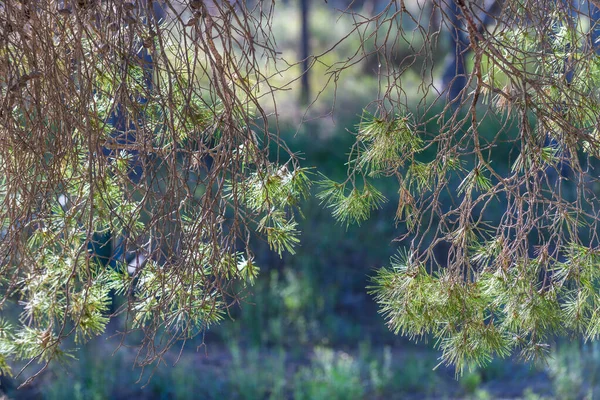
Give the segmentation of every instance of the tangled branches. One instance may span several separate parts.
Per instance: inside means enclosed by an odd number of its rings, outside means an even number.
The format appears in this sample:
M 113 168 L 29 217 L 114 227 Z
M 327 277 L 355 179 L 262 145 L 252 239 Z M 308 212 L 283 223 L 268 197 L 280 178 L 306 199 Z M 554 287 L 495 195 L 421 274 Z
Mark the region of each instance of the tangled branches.
M 298 240 L 293 211 L 298 201 L 307 194 L 310 183 L 293 154 L 269 130 L 269 120 L 258 99 L 273 92 L 258 62 L 270 62 L 274 52 L 269 33 L 269 10 L 225 3 L 129 1 L 85 1 L 27 0 L 1 3 L 0 77 L 0 192 L 2 231 L 0 240 L 2 303 L 18 301 L 21 309 L 20 324 L 2 323 L 0 367 L 7 372 L 9 357 L 47 361 L 64 355 L 61 343 L 70 336 L 80 341 L 103 332 L 111 317 L 127 312 L 126 331 L 141 330 L 144 334 L 138 361 L 143 366 L 155 361 L 176 341 L 189 339 L 222 317 L 240 289 L 252 283 L 258 271 L 248 242 L 254 231 L 265 237 L 276 252 L 291 251 Z M 127 297 L 125 304 L 111 311 L 111 292 Z M 101 256 L 106 247 L 113 246 L 111 254 Z M 279 149 L 273 158 L 268 149 Z
M 277 50 L 270 29 L 275 5 L 200 1 L 22 0 L 0 3 L 0 99 L 0 195 L 2 304 L 18 301 L 21 311 L 18 325 L 3 320 L 0 330 L 0 367 L 7 371 L 9 358 L 50 360 L 64 355 L 61 343 L 70 336 L 80 341 L 102 332 L 112 316 L 127 314 L 127 329 L 144 331 L 139 361 L 142 366 L 156 360 L 177 340 L 187 340 L 221 318 L 238 294 L 258 274 L 249 244 L 253 234 L 263 236 L 276 253 L 293 252 L 299 234 L 293 211 L 312 184 L 291 150 L 281 141 L 263 104 L 276 101 L 268 70 L 276 71 Z M 411 336 L 435 334 L 445 362 L 461 368 L 468 362 L 485 363 L 495 354 L 503 356 L 518 348 L 526 359 L 542 357 L 554 335 L 572 333 L 595 339 L 600 331 L 597 187 L 600 66 L 597 54 L 597 10 L 593 4 L 546 1 L 455 1 L 447 3 L 436 0 L 426 3 L 391 2 L 374 15 L 364 15 L 349 8 L 342 12 L 354 20 L 353 29 L 338 44 L 358 35 L 361 44 L 352 57 L 328 65 L 329 80 L 336 83 L 345 69 L 376 59 L 379 96 L 366 110 L 350 153 L 348 179 L 342 183 L 322 178 L 318 196 L 340 222 L 362 222 L 386 200 L 371 181 L 385 176 L 398 180 L 397 220 L 406 230 L 398 239 L 407 248 L 375 277 L 373 290 L 392 329 Z M 452 46 L 445 73 L 440 74 L 436 57 L 439 35 L 450 33 Z M 420 84 L 408 89 L 406 71 L 420 69 Z M 128 299 L 111 312 L 111 291 Z M 325 62 L 324 54 L 312 56 L 309 65 Z M 102 257 L 102 249 L 111 244 L 119 250 Z M 409 54 L 398 53 L 399 44 L 408 44 Z M 487 121 L 494 121 L 498 129 L 484 131 Z M 508 157 L 509 168 L 492 161 Z
M 429 120 L 430 112 L 410 114 L 395 69 L 388 66 L 388 90 L 377 104 L 376 113 L 362 122 L 350 160 L 356 166 L 353 175 L 395 177 L 399 183 L 398 221 L 405 224 L 408 232 L 397 239 L 405 244 L 405 250 L 375 277 L 373 291 L 392 330 L 412 336 L 433 334 L 442 353 L 442 362 L 456 366 L 460 372 L 469 363 L 485 364 L 495 355 L 505 356 L 516 350 L 527 360 L 545 357 L 551 341 L 558 335 L 576 334 L 592 340 L 598 337 L 600 303 L 598 265 L 598 119 L 600 103 L 596 8 L 588 3 L 503 1 L 499 10 L 490 15 L 484 2 L 458 1 L 450 6 L 434 2 L 433 9 L 457 13 L 441 17 L 457 41 L 456 79 L 466 83 L 459 91 L 433 95 L 447 104 Z M 429 27 L 417 23 L 422 42 L 428 44 Z M 418 16 L 405 9 L 398 9 L 393 18 L 409 15 L 418 22 Z M 435 121 L 440 129 L 434 134 L 428 133 L 429 121 Z M 483 131 L 490 121 L 497 121 L 498 130 Z

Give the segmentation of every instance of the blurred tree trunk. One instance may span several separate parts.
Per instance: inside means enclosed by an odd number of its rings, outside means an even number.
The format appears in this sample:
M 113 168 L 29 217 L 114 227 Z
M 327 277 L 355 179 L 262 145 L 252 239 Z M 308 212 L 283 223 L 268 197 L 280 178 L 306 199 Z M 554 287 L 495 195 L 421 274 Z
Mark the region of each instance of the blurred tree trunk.
M 427 13 L 430 17 L 429 22 L 429 32 L 431 33 L 438 32 L 441 27 L 441 18 L 440 5 L 435 1 L 431 0 L 426 3 L 426 7 Z
M 377 7 L 377 0 L 366 0 L 363 5 L 362 10 L 364 15 L 369 16 L 373 16 Z
M 125 259 L 128 232 L 113 232 L 109 231 L 102 233 L 94 233 L 94 240 L 89 244 L 92 251 L 98 258 L 102 265 L 109 265 L 116 269 L 118 261 L 129 261 Z M 135 127 L 133 123 L 129 122 L 129 127 L 124 113 L 120 105 L 117 105 L 116 111 L 111 117 L 108 122 L 114 128 L 113 135 L 117 142 L 124 144 L 135 143 Z M 147 48 L 142 45 L 136 55 L 139 59 L 143 60 L 145 81 L 148 92 L 152 92 L 152 76 L 154 68 L 154 63 L 151 55 Z M 166 17 L 165 6 L 164 1 L 156 1 L 152 3 L 152 8 L 144 21 L 145 24 L 152 25 L 157 24 Z M 143 169 L 141 164 L 138 159 L 138 150 L 128 150 L 127 152 L 133 157 L 131 163 L 129 173 L 129 177 L 131 181 L 138 184 L 143 174 Z M 107 155 L 116 152 L 105 147 L 102 152 Z M 140 98 L 140 103 L 147 103 L 147 98 Z
M 306 105 L 310 97 L 309 67 L 310 42 L 309 23 L 308 15 L 309 13 L 309 0 L 300 0 L 301 16 L 301 52 L 302 66 L 301 89 L 301 95 L 300 100 L 301 104 Z
M 465 31 L 462 27 L 460 15 L 461 11 L 456 1 L 454 0 L 447 5 L 447 12 L 448 18 L 447 22 L 450 33 L 449 53 L 446 58 L 443 76 L 443 87 L 447 92 L 447 98 L 448 102 L 453 102 L 458 99 L 463 89 L 467 83 L 467 76 L 465 68 L 465 57 L 469 47 L 469 41 Z M 491 23 L 495 20 L 495 16 L 501 11 L 502 1 L 494 0 L 486 3 L 484 15 L 480 18 L 481 24 L 478 28 L 479 32 L 484 32 L 487 25 Z M 432 16 L 432 32 L 439 28 L 438 23 Z M 432 9 L 436 8 L 432 2 Z M 460 101 L 454 105 L 459 106 Z
M 447 100 L 449 103 L 457 101 L 460 95 L 467 82 L 465 67 L 465 54 L 468 48 L 468 40 L 463 29 L 461 29 L 460 14 L 460 9 L 455 0 L 448 4 L 447 9 L 448 20 L 447 22 L 450 33 L 450 37 L 449 52 L 446 58 L 442 80 L 443 86 L 447 93 Z

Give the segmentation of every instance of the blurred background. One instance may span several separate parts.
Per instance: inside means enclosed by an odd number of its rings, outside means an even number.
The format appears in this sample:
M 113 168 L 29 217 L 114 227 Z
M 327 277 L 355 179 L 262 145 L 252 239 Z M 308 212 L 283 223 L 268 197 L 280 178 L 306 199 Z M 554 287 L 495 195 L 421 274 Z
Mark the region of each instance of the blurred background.
M 260 275 L 254 286 L 221 324 L 210 328 L 196 340 L 174 347 L 162 364 L 144 370 L 133 367 L 137 355 L 133 338 L 123 343 L 119 335 L 120 321 L 112 321 L 105 336 L 95 338 L 75 352 L 76 360 L 52 364 L 32 385 L 16 390 L 27 376 L 11 379 L 3 375 L 0 388 L 6 398 L 23 399 L 349 399 L 495 398 L 564 399 L 593 398 L 600 394 L 600 345 L 557 341 L 548 364 L 526 364 L 516 359 L 494 360 L 487 368 L 470 370 L 457 377 L 453 369 L 440 364 L 432 342 L 425 340 L 415 343 L 388 330 L 368 289 L 376 269 L 387 264 L 399 245 L 392 241 L 403 233 L 403 228 L 394 224 L 397 201 L 397 183 L 393 180 L 380 180 L 379 185 L 389 201 L 361 226 L 339 226 L 314 197 L 301 206 L 304 216 L 299 226 L 302 241 L 296 255 L 280 257 L 268 250 L 268 244 L 258 241 L 254 244 Z M 361 40 L 354 34 L 324 57 L 287 91 L 277 92 L 280 133 L 291 149 L 304 155 L 304 165 L 340 181 L 346 176 L 347 151 L 355 140 L 353 133 L 367 105 L 376 98 L 380 87 L 377 58 L 370 57 L 342 73 L 337 85 L 329 81 L 328 66 L 353 56 Z M 323 53 L 353 28 L 353 18 L 338 11 L 349 6 L 341 1 L 318 2 L 314 0 L 288 1 L 278 4 L 272 32 L 284 59 L 297 61 L 309 54 Z M 425 94 L 417 88 L 424 81 L 441 90 L 449 68 L 456 72 L 456 42 L 441 36 L 426 78 L 418 55 L 412 65 L 406 65 L 402 77 L 404 94 L 422 120 L 439 112 L 443 106 L 434 104 L 435 90 Z M 352 8 L 371 16 L 387 5 L 385 1 L 367 0 L 353 3 Z M 413 41 L 394 48 L 398 60 L 405 60 L 423 45 L 416 34 Z M 503 123 L 489 116 L 482 131 L 497 132 Z M 275 79 L 287 80 L 302 73 L 302 62 Z M 427 11 L 427 1 L 406 2 L 406 6 Z M 511 169 L 508 158 L 491 160 L 499 168 Z M 415 28 L 415 22 L 407 18 L 402 24 L 407 32 Z M 435 134 L 436 125 L 434 120 L 423 128 Z M 437 18 L 435 13 L 423 12 L 423 18 Z M 497 209 L 497 219 L 504 211 Z

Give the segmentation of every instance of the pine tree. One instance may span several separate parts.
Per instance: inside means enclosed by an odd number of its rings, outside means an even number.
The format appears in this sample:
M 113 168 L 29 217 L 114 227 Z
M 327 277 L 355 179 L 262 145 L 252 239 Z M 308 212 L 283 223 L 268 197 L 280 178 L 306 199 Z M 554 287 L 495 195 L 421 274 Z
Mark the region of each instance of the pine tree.
M 82 342 L 103 332 L 111 318 L 127 313 L 128 332 L 143 331 L 139 363 L 154 363 L 176 342 L 187 340 L 222 319 L 238 294 L 253 283 L 259 271 L 252 254 L 251 237 L 263 237 L 276 254 L 292 253 L 300 240 L 297 221 L 299 203 L 315 189 L 316 196 L 341 224 L 361 223 L 387 201 L 397 201 L 396 223 L 406 227 L 397 256 L 374 276 L 371 289 L 392 331 L 415 338 L 432 334 L 442 354 L 442 362 L 462 368 L 519 352 L 525 360 L 543 358 L 556 335 L 580 335 L 592 341 L 600 334 L 600 317 L 597 173 L 599 152 L 600 70 L 596 5 L 583 2 L 505 0 L 500 7 L 485 7 L 487 2 L 455 0 L 449 14 L 443 1 L 434 0 L 425 8 L 394 1 L 371 18 L 355 13 L 353 29 L 344 40 L 359 36 L 361 45 L 351 57 L 327 66 L 335 83 L 347 68 L 376 57 L 380 94 L 365 111 L 349 153 L 347 178 L 342 183 L 310 172 L 282 140 L 263 102 L 276 100 L 272 79 L 282 64 L 270 27 L 276 8 L 270 3 L 179 1 L 20 1 L 0 2 L 0 222 L 0 307 L 18 307 L 20 318 L 0 320 L 0 369 L 9 374 L 11 360 L 49 361 L 70 356 L 67 339 Z M 455 35 L 456 76 L 444 75 L 445 89 L 436 81 L 438 37 L 449 32 Z M 409 104 L 403 72 L 420 63 L 422 81 L 416 90 L 421 100 Z M 391 178 L 398 182 L 398 198 L 386 200 L 375 181 Z M 118 251 L 107 259 L 99 254 L 110 235 Z M 482 131 L 486 118 L 502 121 L 497 132 Z M 423 10 L 441 11 L 441 24 L 430 23 Z M 511 160 L 509 170 L 493 164 L 499 155 Z M 112 292 L 126 300 L 113 311 Z M 503 208 L 502 217 L 488 220 L 492 208 Z M 327 62 L 324 54 L 313 56 L 311 65 Z M 409 43 L 409 55 L 396 52 L 401 43 Z

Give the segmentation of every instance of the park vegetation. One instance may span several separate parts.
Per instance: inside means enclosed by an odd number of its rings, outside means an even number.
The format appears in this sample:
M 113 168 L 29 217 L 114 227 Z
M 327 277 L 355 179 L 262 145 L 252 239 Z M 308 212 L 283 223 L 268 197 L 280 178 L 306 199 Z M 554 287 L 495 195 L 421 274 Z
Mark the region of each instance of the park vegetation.
M 299 230 L 303 202 L 312 196 L 343 226 L 364 224 L 381 207 L 394 203 L 397 234 L 398 250 L 389 265 L 374 272 L 368 291 L 375 297 L 391 331 L 416 339 L 433 336 L 444 363 L 458 371 L 516 353 L 526 360 L 544 359 L 555 337 L 575 336 L 594 341 L 600 334 L 598 204 L 600 65 L 596 16 L 600 12 L 593 3 L 507 0 L 500 2 L 456 1 L 449 6 L 436 0 L 410 8 L 402 2 L 392 2 L 364 15 L 350 7 L 339 12 L 353 22 L 333 46 L 298 63 L 281 55 L 271 27 L 277 19 L 277 5 L 265 2 L 39 0 L 0 2 L 0 99 L 0 281 L 2 310 L 9 310 L 0 322 L 0 370 L 9 374 L 14 360 L 49 362 L 71 357 L 71 340 L 78 344 L 104 332 L 112 319 L 124 318 L 123 340 L 132 333 L 138 341 L 138 365 L 155 364 L 171 346 L 189 341 L 226 317 L 244 299 L 260 272 L 253 249 L 259 238 L 279 257 L 293 254 L 308 232 Z M 378 90 L 353 129 L 353 144 L 340 149 L 346 174 L 333 177 L 303 162 L 303 157 L 282 138 L 278 117 L 281 95 L 319 67 L 326 79 L 310 106 L 318 105 L 319 95 L 337 87 L 352 70 L 372 65 Z M 443 82 L 435 55 L 442 32 L 453 37 Z M 332 60 L 329 56 L 347 43 L 353 44 L 346 58 Z M 381 182 L 395 181 L 394 193 L 384 193 Z M 416 71 L 421 83 L 411 86 Z

